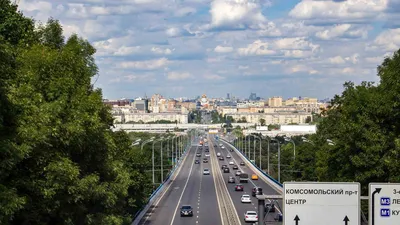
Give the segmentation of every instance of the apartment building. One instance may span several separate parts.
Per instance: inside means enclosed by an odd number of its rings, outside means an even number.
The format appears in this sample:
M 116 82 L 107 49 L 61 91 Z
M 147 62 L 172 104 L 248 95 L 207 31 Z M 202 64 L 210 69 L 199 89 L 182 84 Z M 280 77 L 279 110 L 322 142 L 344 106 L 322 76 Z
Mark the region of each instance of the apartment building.
M 289 112 L 269 113 L 229 113 L 225 115 L 228 116 L 232 116 L 232 118 L 236 121 L 240 120 L 244 117 L 248 123 L 260 124 L 259 123 L 260 119 L 264 119 L 266 122 L 266 124 L 281 124 L 279 125 L 286 124 L 296 123 L 299 124 L 305 124 L 307 121 L 312 119 L 312 117 L 311 113 L 305 112 L 293 112 L 287 111 Z

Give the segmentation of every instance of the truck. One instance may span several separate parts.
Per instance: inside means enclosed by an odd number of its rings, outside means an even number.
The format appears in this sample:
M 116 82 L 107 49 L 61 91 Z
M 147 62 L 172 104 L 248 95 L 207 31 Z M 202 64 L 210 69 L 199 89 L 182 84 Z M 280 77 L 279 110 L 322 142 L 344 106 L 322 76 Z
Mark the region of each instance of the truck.
M 241 173 L 240 176 L 240 180 L 239 178 L 240 183 L 248 183 L 249 175 L 246 173 Z

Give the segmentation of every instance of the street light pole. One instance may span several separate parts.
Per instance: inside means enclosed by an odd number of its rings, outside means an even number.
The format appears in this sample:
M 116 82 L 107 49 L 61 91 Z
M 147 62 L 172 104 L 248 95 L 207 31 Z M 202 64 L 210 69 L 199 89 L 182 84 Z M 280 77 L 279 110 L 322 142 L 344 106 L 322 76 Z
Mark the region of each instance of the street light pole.
M 152 148 L 152 177 L 153 187 L 155 184 L 155 168 L 154 170 L 155 165 L 153 164 L 155 164 L 154 159 L 154 146 L 156 142 L 161 141 L 162 141 L 163 137 L 162 136 L 159 140 L 155 140 L 153 143 Z
M 296 155 L 296 146 L 294 140 L 288 137 L 285 137 L 284 140 L 292 143 L 294 148 L 293 149 L 294 155 L 293 159 L 294 157 L 294 161 L 295 161 Z

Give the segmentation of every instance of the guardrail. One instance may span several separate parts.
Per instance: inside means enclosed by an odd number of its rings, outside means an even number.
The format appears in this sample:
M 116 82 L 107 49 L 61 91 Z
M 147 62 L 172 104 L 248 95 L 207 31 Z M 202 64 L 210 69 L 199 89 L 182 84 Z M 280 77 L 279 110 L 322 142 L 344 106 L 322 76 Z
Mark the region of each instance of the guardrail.
M 268 174 L 263 171 L 245 155 L 229 142 L 226 140 L 222 138 L 218 138 L 226 144 L 228 144 L 231 148 L 235 150 L 241 158 L 246 160 L 253 168 L 253 169 L 259 173 L 258 175 L 260 175 L 261 174 L 265 181 L 266 181 L 271 184 L 272 187 L 276 190 L 281 193 L 283 192 L 283 184 L 280 183 Z
M 145 205 L 134 215 L 134 219 L 131 225 L 136 225 L 140 224 L 141 221 L 154 202 L 164 190 L 165 189 L 165 185 L 170 179 L 173 174 L 174 176 L 174 172 L 180 167 L 183 160 L 186 156 L 188 151 L 192 146 L 191 144 L 187 145 L 182 155 L 174 167 L 168 174 L 163 182 L 159 185 L 157 189 L 153 191 Z

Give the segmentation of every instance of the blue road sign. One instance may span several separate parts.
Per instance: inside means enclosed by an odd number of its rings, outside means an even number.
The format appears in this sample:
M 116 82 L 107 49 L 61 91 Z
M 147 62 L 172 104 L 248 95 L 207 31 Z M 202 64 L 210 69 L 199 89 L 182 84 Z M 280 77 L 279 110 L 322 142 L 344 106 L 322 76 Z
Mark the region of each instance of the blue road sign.
M 382 217 L 390 217 L 390 209 L 383 209 L 383 208 L 380 210 L 381 214 L 380 212 L 381 216 Z
M 388 197 L 381 197 L 381 201 L 380 202 L 382 206 L 389 206 L 390 204 L 390 198 Z

